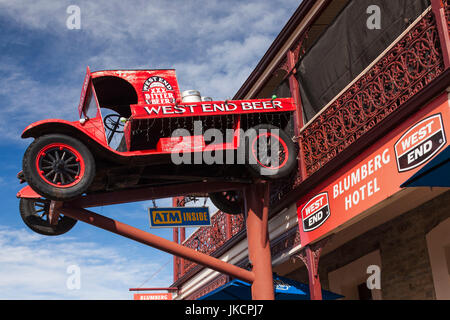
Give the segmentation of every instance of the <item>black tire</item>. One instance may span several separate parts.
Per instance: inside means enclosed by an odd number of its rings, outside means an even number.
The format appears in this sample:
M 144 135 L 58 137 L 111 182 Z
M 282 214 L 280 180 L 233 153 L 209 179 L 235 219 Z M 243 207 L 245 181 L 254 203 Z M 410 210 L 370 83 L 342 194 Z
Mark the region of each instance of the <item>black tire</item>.
M 243 197 L 241 193 L 237 191 L 228 191 L 224 192 L 220 192 L 208 194 L 213 204 L 220 210 L 225 213 L 233 215 L 238 215 L 243 213 Z
M 44 199 L 30 199 L 20 198 L 20 215 L 25 224 L 33 231 L 39 234 L 49 236 L 55 236 L 64 234 L 73 228 L 77 221 L 69 217 L 60 215 L 57 225 L 51 225 L 48 219 L 48 215 L 50 206 L 50 200 Z
M 292 173 L 297 166 L 297 151 L 294 143 L 290 137 L 281 129 L 275 126 L 267 124 L 261 124 L 252 128 L 246 132 L 246 138 L 245 149 L 248 169 L 253 176 L 267 180 L 274 180 L 286 177 Z M 270 151 L 272 144 L 275 151 L 278 150 L 276 154 L 272 156 Z
M 82 195 L 89 187 L 95 176 L 95 161 L 89 149 L 80 141 L 72 137 L 60 134 L 51 134 L 39 137 L 27 148 L 23 160 L 23 170 L 26 180 L 32 189 L 41 195 L 45 198 L 53 200 L 64 201 L 72 199 Z

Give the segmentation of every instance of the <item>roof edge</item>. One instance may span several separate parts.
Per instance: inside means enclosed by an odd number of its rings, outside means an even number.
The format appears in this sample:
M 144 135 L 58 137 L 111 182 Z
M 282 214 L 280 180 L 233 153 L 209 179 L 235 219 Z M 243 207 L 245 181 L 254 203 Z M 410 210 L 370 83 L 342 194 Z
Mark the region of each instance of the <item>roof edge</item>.
M 295 30 L 300 22 L 312 8 L 316 4 L 316 0 L 303 0 L 297 9 L 284 27 L 275 39 L 258 64 L 253 71 L 234 96 L 234 100 L 238 99 L 242 99 L 249 91 L 254 83 L 261 75 L 282 47 L 287 40 Z

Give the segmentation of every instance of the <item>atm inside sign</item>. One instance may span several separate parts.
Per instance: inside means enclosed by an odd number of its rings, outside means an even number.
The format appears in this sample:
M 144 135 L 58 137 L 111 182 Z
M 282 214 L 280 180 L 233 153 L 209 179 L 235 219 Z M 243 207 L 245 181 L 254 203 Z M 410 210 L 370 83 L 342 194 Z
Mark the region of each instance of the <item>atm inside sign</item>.
M 208 207 L 199 207 L 195 208 L 187 207 L 177 207 L 173 208 L 149 208 L 150 224 L 152 228 L 162 228 L 166 227 L 170 228 L 177 227 L 186 227 L 207 226 L 211 225 L 210 216 Z

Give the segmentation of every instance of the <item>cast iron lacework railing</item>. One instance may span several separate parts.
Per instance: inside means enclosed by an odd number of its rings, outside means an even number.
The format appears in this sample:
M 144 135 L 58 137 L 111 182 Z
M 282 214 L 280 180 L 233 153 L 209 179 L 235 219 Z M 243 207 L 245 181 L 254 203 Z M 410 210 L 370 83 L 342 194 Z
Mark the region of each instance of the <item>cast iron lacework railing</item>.
M 312 175 L 371 129 L 379 124 L 394 111 L 400 108 L 410 99 L 441 74 L 445 70 L 436 22 L 432 11 L 428 10 L 420 20 L 380 59 L 363 75 L 314 119 L 304 127 L 300 134 L 299 141 L 302 147 L 307 176 Z M 199 228 L 185 243 L 186 246 L 208 254 L 213 254 L 231 238 L 245 227 L 243 216 L 231 216 L 231 233 L 227 236 L 226 214 L 219 212 L 212 219 L 212 227 Z M 276 203 L 302 181 L 295 174 L 288 178 L 271 184 L 271 205 Z M 185 260 L 181 277 L 197 265 Z M 302 37 L 294 49 L 296 61 L 301 55 L 301 46 L 303 42 Z M 450 0 L 444 1 L 448 23 L 450 28 Z M 286 60 L 279 67 L 288 70 Z
M 308 177 L 321 168 L 338 154 L 354 143 L 364 134 L 377 125 L 440 75 L 444 70 L 444 65 L 435 18 L 432 11 L 428 11 L 422 19 L 391 49 L 368 71 L 315 118 L 301 131 L 300 138 L 307 173 Z M 446 6 L 447 18 L 449 15 L 448 0 Z
M 184 246 L 191 248 L 203 253 L 211 255 L 221 247 L 230 239 L 239 232 L 245 228 L 244 215 L 228 215 L 220 211 L 211 217 L 211 226 L 198 228 L 184 243 Z M 197 265 L 187 260 L 184 260 L 184 265 L 183 270 L 180 270 L 180 277 L 185 274 Z

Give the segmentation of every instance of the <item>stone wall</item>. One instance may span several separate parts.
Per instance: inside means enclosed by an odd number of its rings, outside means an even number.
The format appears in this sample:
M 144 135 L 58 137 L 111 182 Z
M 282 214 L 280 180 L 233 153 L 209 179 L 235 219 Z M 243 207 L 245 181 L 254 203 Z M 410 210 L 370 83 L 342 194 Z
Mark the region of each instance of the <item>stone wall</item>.
M 365 255 L 376 250 L 380 250 L 381 258 L 381 287 L 383 299 L 391 300 L 396 299 L 419 300 L 435 299 L 435 294 L 425 235 L 441 222 L 450 216 L 450 191 L 449 191 L 394 219 L 367 232 L 348 242 L 332 252 L 320 257 L 319 272 L 323 289 L 329 289 L 328 273 L 340 268 Z M 286 275 L 288 277 L 308 284 L 308 275 L 304 267 Z

